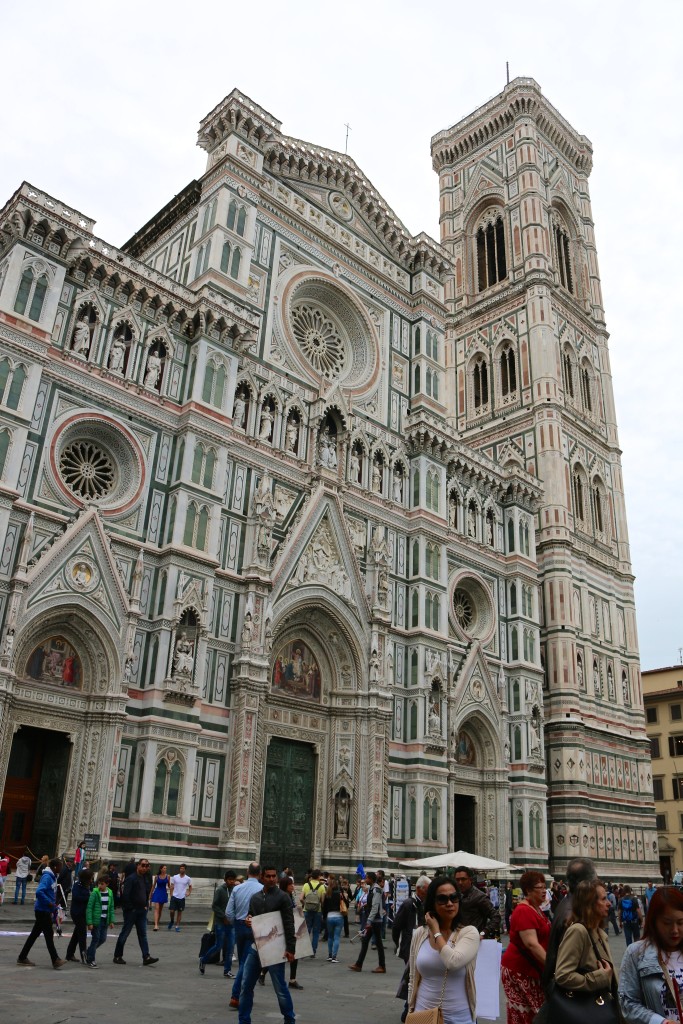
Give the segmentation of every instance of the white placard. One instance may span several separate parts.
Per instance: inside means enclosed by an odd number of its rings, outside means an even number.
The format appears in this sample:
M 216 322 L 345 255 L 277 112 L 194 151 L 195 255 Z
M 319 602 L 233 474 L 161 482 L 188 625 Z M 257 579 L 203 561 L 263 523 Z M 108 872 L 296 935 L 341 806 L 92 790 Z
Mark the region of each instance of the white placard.
M 267 967 L 284 962 L 286 946 L 282 914 L 278 911 L 258 915 L 252 918 L 252 928 L 259 957 L 262 967 Z M 296 959 L 312 956 L 313 952 L 305 920 L 302 911 L 298 908 L 293 908 L 296 943 Z
M 481 940 L 475 970 L 475 981 L 477 1001 L 476 1010 L 476 1017 L 484 1019 L 497 1021 L 500 1015 L 500 987 L 498 983 L 500 976 L 500 964 L 502 953 L 502 944 L 495 940 Z M 497 980 L 495 984 L 491 983 L 493 979 Z

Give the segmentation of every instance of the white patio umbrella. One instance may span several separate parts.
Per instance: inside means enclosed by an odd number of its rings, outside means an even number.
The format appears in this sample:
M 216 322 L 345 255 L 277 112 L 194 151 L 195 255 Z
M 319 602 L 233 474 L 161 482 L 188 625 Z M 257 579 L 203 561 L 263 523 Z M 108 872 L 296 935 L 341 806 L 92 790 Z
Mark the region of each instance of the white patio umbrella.
M 506 869 L 513 871 L 515 868 L 506 863 L 473 854 L 461 850 L 420 859 L 399 861 L 401 866 L 417 869 L 425 869 L 441 867 L 447 867 L 456 868 L 462 866 L 481 872 L 498 871 Z

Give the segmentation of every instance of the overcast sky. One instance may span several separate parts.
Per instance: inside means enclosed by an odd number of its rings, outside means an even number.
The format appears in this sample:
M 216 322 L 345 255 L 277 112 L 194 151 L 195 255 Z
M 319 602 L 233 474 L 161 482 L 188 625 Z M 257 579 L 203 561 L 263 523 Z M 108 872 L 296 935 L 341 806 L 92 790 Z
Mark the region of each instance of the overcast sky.
M 428 150 L 431 135 L 471 112 L 504 87 L 506 60 L 512 76 L 534 77 L 551 103 L 594 144 L 594 167 L 590 183 L 610 342 L 625 477 L 643 669 L 676 664 L 683 641 L 680 609 L 683 535 L 679 386 L 683 376 L 683 342 L 675 328 L 683 255 L 680 208 L 683 142 L 681 44 L 683 5 L 673 2 L 578 2 L 560 5 L 465 4 L 433 0 L 326 4 L 321 2 L 191 3 L 122 0 L 112 5 L 35 1 L 28 5 L 3 5 L 0 206 L 24 179 L 97 220 L 96 234 L 119 246 L 188 182 L 204 172 L 204 155 L 195 145 L 198 121 L 236 86 L 282 121 L 285 134 L 344 151 L 345 122 L 350 123 L 349 152 L 411 232 L 427 231 L 438 239 L 438 189 Z

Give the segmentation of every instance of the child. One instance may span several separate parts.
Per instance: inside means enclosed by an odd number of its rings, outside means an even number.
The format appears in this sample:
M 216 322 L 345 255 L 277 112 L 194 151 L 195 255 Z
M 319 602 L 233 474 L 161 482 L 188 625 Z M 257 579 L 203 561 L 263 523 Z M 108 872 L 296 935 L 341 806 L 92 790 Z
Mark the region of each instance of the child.
M 73 887 L 70 912 L 74 926 L 74 930 L 67 949 L 66 961 L 79 962 L 74 953 L 78 944 L 80 952 L 80 960 L 86 964 L 87 934 L 86 914 L 92 887 L 92 872 L 86 869 L 79 874 Z
M 114 927 L 114 899 L 112 891 L 108 888 L 109 878 L 108 874 L 103 874 L 98 877 L 97 886 L 90 895 L 86 912 L 86 922 L 88 929 L 91 933 L 91 942 L 87 952 L 87 965 L 92 968 L 97 968 L 95 957 L 97 948 L 106 941 L 107 929 Z

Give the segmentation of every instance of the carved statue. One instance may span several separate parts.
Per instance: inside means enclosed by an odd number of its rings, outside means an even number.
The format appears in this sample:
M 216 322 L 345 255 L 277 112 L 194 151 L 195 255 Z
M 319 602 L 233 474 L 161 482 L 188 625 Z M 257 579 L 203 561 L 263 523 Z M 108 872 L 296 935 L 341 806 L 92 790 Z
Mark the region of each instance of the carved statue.
M 530 747 L 530 753 L 533 754 L 540 755 L 541 751 L 540 730 L 540 723 L 538 710 L 536 710 L 529 721 Z
M 244 428 L 244 422 L 246 407 L 245 395 L 243 391 L 239 391 L 234 400 L 233 417 L 233 422 L 236 427 Z
M 186 588 L 189 581 L 189 577 L 182 569 L 178 577 L 176 595 L 176 599 L 178 600 L 182 599 L 184 593 Z
M 449 525 L 454 528 L 457 528 L 457 520 L 458 502 L 454 495 L 451 495 L 449 502 L 449 509 L 448 513 L 449 519 Z
M 439 734 L 441 729 L 441 721 L 438 703 L 436 701 L 430 706 L 429 719 L 429 729 L 430 733 Z
M 72 347 L 73 352 L 80 355 L 87 356 L 91 342 L 89 325 L 86 320 L 80 320 L 77 324 L 74 333 Z
M 187 638 L 186 633 L 182 632 L 175 645 L 174 666 L 174 675 L 187 677 L 191 676 L 194 664 L 193 651 L 193 647 L 191 643 Z
M 299 432 L 298 422 L 292 418 L 287 421 L 285 435 L 285 447 L 287 452 L 296 452 Z
M 504 760 L 506 765 L 510 764 L 510 760 L 511 750 L 509 740 L 506 739 L 504 745 Z
M 272 493 L 272 479 L 266 469 L 259 482 L 259 484 L 254 496 L 254 509 L 255 513 L 259 518 L 268 517 L 272 517 L 274 513 L 274 501 Z
M 388 573 L 385 567 L 381 567 L 378 573 L 377 593 L 379 602 L 385 604 L 388 592 Z
M 336 440 L 330 433 L 329 427 L 325 427 L 320 436 L 319 443 L 318 459 L 320 464 L 323 468 L 333 470 L 337 468 L 337 457 Z
M 393 479 L 393 500 L 397 503 L 402 503 L 403 499 L 403 474 L 399 472 L 395 471 Z
M 476 534 L 476 523 L 474 507 L 470 505 L 467 512 L 467 521 L 468 537 L 474 538 Z
M 389 687 L 393 687 L 395 681 L 394 672 L 394 657 L 391 649 L 389 649 L 387 653 L 386 663 L 387 671 L 387 682 Z
M 124 667 L 124 680 L 127 684 L 131 681 L 132 675 L 133 662 L 133 658 L 130 654 L 126 659 Z
M 494 526 L 492 517 L 487 517 L 486 522 L 487 538 L 487 542 L 492 548 L 494 545 Z
M 377 650 L 373 649 L 369 664 L 369 679 L 370 683 L 378 683 L 380 676 L 380 663 Z
M 6 634 L 5 639 L 3 654 L 7 657 L 11 657 L 12 654 L 15 636 L 15 630 L 12 628 L 8 629 Z
M 244 620 L 241 635 L 241 642 L 243 647 L 248 647 L 251 642 L 253 634 L 253 625 L 251 612 L 247 611 Z
M 376 493 L 381 493 L 382 479 L 381 469 L 378 463 L 374 461 L 372 471 L 372 491 Z
M 345 790 L 341 789 L 337 794 L 335 798 L 335 837 L 348 838 L 350 810 L 350 798 Z
M 581 661 L 578 660 L 576 670 L 577 680 L 577 684 L 581 690 L 583 687 L 583 667 Z
M 109 363 L 109 368 L 112 372 L 121 375 L 123 371 L 126 349 L 124 341 L 120 337 L 114 339 L 110 352 Z
M 359 482 L 361 469 L 360 460 L 358 455 L 356 449 L 352 449 L 350 457 L 350 480 L 353 482 Z
M 262 408 L 259 431 L 259 440 L 270 440 L 272 432 L 274 417 L 269 405 L 264 404 Z
M 150 351 L 148 355 L 144 380 L 144 386 L 149 389 L 156 389 L 160 378 L 162 362 L 158 352 Z

